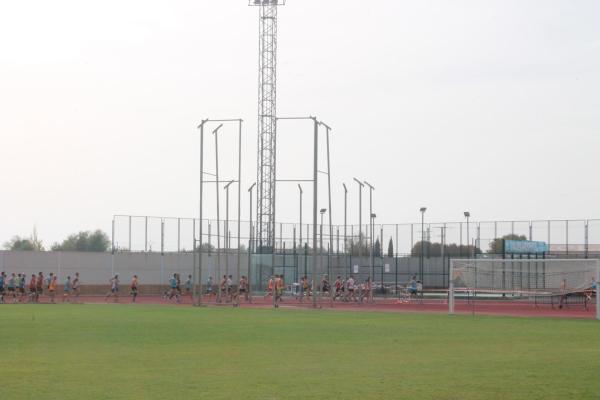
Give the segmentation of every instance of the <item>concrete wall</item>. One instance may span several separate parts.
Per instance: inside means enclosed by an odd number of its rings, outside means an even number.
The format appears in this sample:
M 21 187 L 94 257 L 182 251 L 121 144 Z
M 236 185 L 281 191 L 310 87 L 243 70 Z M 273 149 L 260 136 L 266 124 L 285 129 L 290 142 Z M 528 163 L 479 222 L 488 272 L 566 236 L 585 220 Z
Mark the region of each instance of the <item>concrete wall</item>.
M 0 251 L 0 270 L 9 273 L 24 273 L 29 276 L 40 271 L 46 274 L 52 272 L 58 275 L 61 280 L 80 272 L 82 283 L 92 285 L 107 284 L 112 274 L 119 273 L 124 280 L 131 278 L 133 274 L 138 274 L 141 284 L 166 284 L 170 275 L 176 272 L 186 277 L 193 272 L 194 255 L 187 253 L 167 253 L 163 256 L 158 253 L 115 253 L 114 256 L 110 253 L 61 252 Z M 222 271 L 237 276 L 237 255 L 230 254 L 221 258 Z M 205 254 L 203 258 L 203 279 L 210 275 L 216 278 L 216 255 L 209 256 Z M 248 259 L 246 254 L 242 254 L 241 260 L 241 270 L 243 275 L 247 271 Z

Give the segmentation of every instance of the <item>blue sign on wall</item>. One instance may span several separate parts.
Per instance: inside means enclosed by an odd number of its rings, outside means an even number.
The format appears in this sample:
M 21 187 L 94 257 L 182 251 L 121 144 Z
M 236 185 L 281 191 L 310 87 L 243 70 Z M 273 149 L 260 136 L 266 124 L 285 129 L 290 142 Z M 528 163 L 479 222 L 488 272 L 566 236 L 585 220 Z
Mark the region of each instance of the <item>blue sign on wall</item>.
M 547 243 L 539 241 L 526 241 L 508 240 L 504 240 L 504 252 L 510 254 L 535 254 L 544 253 L 548 252 L 548 247 Z

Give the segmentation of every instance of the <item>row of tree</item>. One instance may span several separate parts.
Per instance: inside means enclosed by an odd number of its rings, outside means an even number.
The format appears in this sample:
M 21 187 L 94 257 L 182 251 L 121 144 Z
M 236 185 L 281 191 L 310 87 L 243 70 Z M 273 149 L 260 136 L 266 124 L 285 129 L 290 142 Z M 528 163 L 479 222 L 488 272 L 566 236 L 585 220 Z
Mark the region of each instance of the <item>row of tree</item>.
M 49 248 L 53 251 L 69 251 L 92 252 L 106 252 L 110 247 L 110 241 L 108 235 L 104 232 L 100 230 L 94 231 L 83 231 L 70 235 L 60 243 L 55 243 Z M 45 251 L 46 249 L 42 241 L 37 236 L 35 228 L 33 234 L 29 237 L 14 236 L 12 239 L 4 244 L 4 248 L 8 250 L 25 251 Z
M 53 251 L 107 252 L 110 247 L 110 241 L 108 235 L 99 229 L 95 231 L 83 231 L 70 235 L 60 243 L 55 243 L 49 248 Z M 4 248 L 8 250 L 27 251 L 45 251 L 45 248 L 35 229 L 30 237 L 24 237 L 16 236 L 4 244 Z M 411 256 L 418 257 L 422 251 L 424 256 L 431 257 L 438 257 L 442 255 L 442 244 L 427 241 L 415 243 L 411 251 Z M 443 246 L 443 255 L 450 257 L 461 257 L 482 254 L 482 249 L 473 246 L 449 244 Z M 365 239 L 361 243 L 357 240 L 351 240 L 348 244 L 346 253 L 355 256 L 361 255 L 365 256 L 370 255 L 370 246 Z M 488 254 L 500 254 L 502 250 L 502 240 L 527 240 L 526 236 L 510 234 L 491 241 L 489 245 Z M 378 237 L 373 246 L 373 253 L 375 257 L 382 257 L 382 247 Z M 389 239 L 386 257 L 394 257 L 394 244 L 392 238 Z M 204 252 L 214 252 L 216 247 L 205 242 L 201 247 Z M 242 252 L 247 252 L 246 247 L 242 245 Z

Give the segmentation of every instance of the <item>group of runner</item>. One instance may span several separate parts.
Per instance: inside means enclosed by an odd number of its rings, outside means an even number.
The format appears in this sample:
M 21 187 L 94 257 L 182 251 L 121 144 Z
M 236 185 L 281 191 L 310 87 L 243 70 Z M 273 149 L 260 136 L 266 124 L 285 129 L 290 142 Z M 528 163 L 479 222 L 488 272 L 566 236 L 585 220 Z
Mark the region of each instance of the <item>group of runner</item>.
M 209 301 L 212 296 L 216 295 L 217 297 L 216 301 L 219 303 L 230 303 L 235 307 L 239 307 L 241 299 L 249 303 L 252 301 L 249 292 L 249 282 L 247 276 L 241 276 L 237 284 L 234 283 L 232 275 L 223 275 L 219 283 L 218 294 L 213 289 L 213 282 L 212 277 L 209 277 L 206 283 L 206 293 L 209 297 Z
M 55 303 L 59 285 L 57 275 L 51 272 L 45 277 L 42 271 L 37 274 L 32 274 L 28 281 L 26 273 L 12 273 L 9 275 L 4 271 L 0 273 L 0 304 L 4 303 L 8 300 L 12 300 L 12 303 L 39 303 L 42 295 L 46 292 L 50 303 Z M 63 283 L 62 302 L 71 302 L 72 296 L 74 301 L 78 301 L 80 292 L 80 282 L 79 273 L 76 273 L 73 279 L 69 275 Z
M 59 287 L 58 276 L 52 272 L 45 276 L 42 271 L 37 274 L 32 274 L 28 281 L 26 273 L 8 273 L 0 272 L 0 304 L 12 300 L 13 303 L 39 303 L 41 296 L 45 293 L 49 299 L 49 303 L 55 303 Z M 357 302 L 372 301 L 372 280 L 368 276 L 363 283 L 357 283 L 353 275 L 345 279 L 338 275 L 332 287 L 326 274 L 322 278 L 318 289 L 322 297 L 329 297 L 334 301 Z M 223 275 L 216 291 L 213 282 L 213 277 L 208 277 L 205 294 L 210 298 L 216 296 L 216 301 L 230 303 L 235 307 L 239 306 L 241 299 L 251 304 L 249 281 L 246 276 L 241 276 L 239 282 L 234 283 L 232 275 Z M 69 275 L 62 283 L 62 302 L 78 302 L 80 293 L 81 280 L 78 271 L 73 278 Z M 274 302 L 276 308 L 282 300 L 286 285 L 283 275 L 272 275 L 268 282 L 265 297 L 275 296 Z M 163 293 L 163 300 L 173 300 L 180 304 L 183 293 L 180 274 L 174 273 L 169 279 L 169 289 Z M 307 276 L 301 276 L 295 300 L 302 302 L 314 295 L 312 285 Z M 114 274 L 109 280 L 110 289 L 105 297 L 107 302 L 112 297 L 115 302 L 119 302 L 120 284 L 119 274 Z M 139 293 L 139 280 L 138 275 L 133 275 L 130 284 L 130 292 L 131 302 L 135 303 Z M 413 276 L 406 289 L 411 297 L 422 291 L 422 283 Z M 192 275 L 188 275 L 185 285 L 185 295 L 193 297 L 193 282 Z
M 332 301 L 361 302 L 371 300 L 372 286 L 370 276 L 362 283 L 358 284 L 352 274 L 346 280 L 338 275 L 334 283 L 333 291 L 327 275 L 324 275 L 321 280 L 319 289 L 322 297 L 331 297 Z M 298 289 L 296 299 L 301 302 L 306 298 L 310 298 L 313 294 L 312 285 L 307 276 L 302 276 L 298 285 Z
M 181 278 L 180 274 L 174 273 L 169 280 L 169 289 L 164 295 L 164 300 L 172 300 L 174 297 L 178 305 L 181 301 L 181 298 L 183 294 L 181 286 Z M 193 295 L 193 284 L 192 275 L 188 275 L 187 279 L 185 283 L 185 294 L 191 298 Z
M 176 302 L 180 304 L 183 293 L 181 287 L 181 279 L 180 274 L 174 273 L 169 279 L 169 289 L 163 293 L 162 300 L 171 300 L 175 298 Z M 109 279 L 110 288 L 105 297 L 106 302 L 111 298 L 113 298 L 114 302 L 119 302 L 120 286 L 120 278 L 119 274 L 116 274 Z M 132 276 L 132 277 L 129 289 L 130 291 L 131 302 L 135 303 L 139 293 L 139 278 L 137 274 Z M 186 295 L 192 296 L 193 284 L 192 279 L 192 275 L 188 275 L 187 281 L 185 283 L 185 289 Z

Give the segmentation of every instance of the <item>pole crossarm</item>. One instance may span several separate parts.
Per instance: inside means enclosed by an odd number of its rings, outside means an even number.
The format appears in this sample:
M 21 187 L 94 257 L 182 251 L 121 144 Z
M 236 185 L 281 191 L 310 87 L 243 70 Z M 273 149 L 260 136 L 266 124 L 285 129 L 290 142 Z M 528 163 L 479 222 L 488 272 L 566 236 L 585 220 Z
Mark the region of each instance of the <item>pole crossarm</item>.
M 205 180 L 204 183 L 236 183 L 239 181 L 235 180 Z

